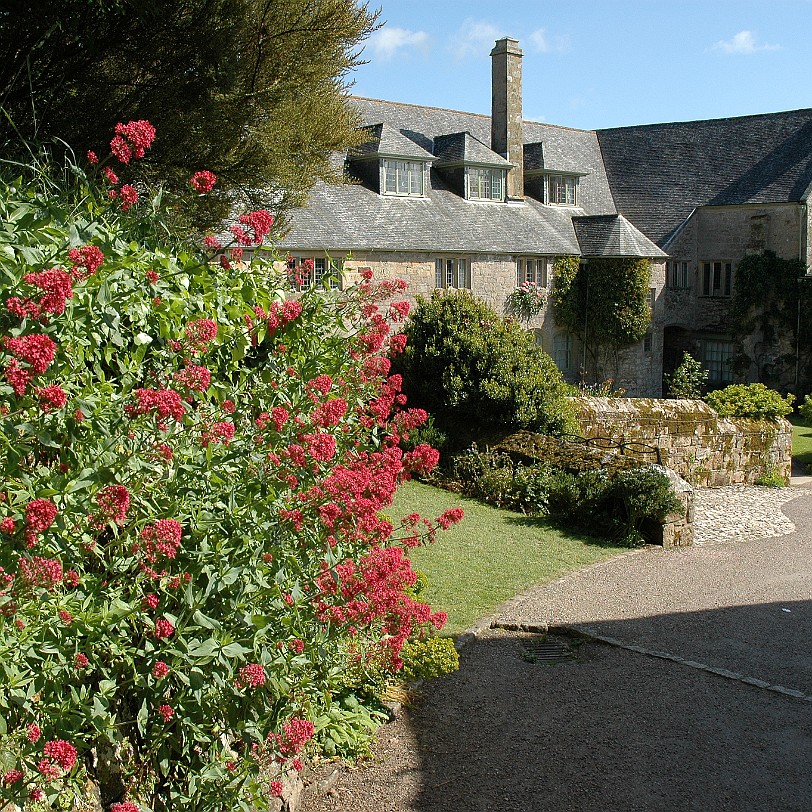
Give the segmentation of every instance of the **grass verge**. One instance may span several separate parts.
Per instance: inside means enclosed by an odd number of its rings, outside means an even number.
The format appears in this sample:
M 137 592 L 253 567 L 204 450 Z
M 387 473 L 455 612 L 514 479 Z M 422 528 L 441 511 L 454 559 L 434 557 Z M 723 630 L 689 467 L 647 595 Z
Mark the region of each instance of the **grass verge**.
M 500 604 L 530 586 L 552 580 L 574 569 L 612 556 L 625 549 L 602 540 L 560 530 L 552 527 L 542 520 L 495 508 L 450 492 L 411 481 L 399 489 L 393 506 L 387 511 L 396 521 L 414 511 L 428 518 L 439 516 L 444 509 L 462 506 L 466 516 L 461 523 L 447 532 L 439 532 L 436 543 L 412 551 L 413 567 L 428 576 L 428 587 L 421 597 L 436 610 L 447 611 L 449 619 L 443 634 L 454 635 L 468 628 L 477 620 L 492 613 Z
M 804 466 L 808 466 L 812 471 L 812 427 L 802 422 L 800 418 L 793 416 L 789 418 L 792 425 L 792 454 L 793 458 L 798 460 Z

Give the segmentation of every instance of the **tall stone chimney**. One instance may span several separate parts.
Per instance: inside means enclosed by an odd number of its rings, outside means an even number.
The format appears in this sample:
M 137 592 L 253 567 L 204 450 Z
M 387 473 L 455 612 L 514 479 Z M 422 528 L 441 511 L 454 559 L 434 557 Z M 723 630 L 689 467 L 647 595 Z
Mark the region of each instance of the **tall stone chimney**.
M 524 199 L 523 174 L 522 72 L 522 52 L 516 39 L 504 38 L 497 41 L 491 53 L 492 61 L 492 112 L 491 145 L 492 150 L 502 155 L 514 165 L 507 175 L 507 200 L 520 200 Z

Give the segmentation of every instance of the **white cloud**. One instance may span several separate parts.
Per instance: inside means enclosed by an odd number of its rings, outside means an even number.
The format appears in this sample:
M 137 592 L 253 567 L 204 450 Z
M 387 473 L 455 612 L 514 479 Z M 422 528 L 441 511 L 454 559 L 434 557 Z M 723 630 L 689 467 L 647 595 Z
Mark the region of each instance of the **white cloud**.
M 712 46 L 712 50 L 717 50 L 727 54 L 751 54 L 763 51 L 773 51 L 778 50 L 782 47 L 776 44 L 758 43 L 752 31 L 744 30 L 734 35 L 730 40 L 723 40 L 716 43 Z
M 564 53 L 570 49 L 570 40 L 568 36 L 564 35 L 552 36 L 548 35 L 545 29 L 541 28 L 534 31 L 529 35 L 529 39 L 532 46 L 536 51 L 544 53 Z
M 369 46 L 379 60 L 386 61 L 391 59 L 404 49 L 419 47 L 425 47 L 428 43 L 428 34 L 423 31 L 412 31 L 395 27 L 384 27 L 371 35 L 368 41 Z
M 496 41 L 506 35 L 503 30 L 488 22 L 467 19 L 462 25 L 452 41 L 451 49 L 456 59 L 461 60 L 471 56 L 488 57 Z

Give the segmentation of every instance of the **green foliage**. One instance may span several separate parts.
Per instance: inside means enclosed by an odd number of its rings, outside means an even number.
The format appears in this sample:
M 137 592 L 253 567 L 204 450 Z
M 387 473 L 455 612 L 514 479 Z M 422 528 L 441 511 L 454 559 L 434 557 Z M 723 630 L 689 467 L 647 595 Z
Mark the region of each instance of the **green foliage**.
M 416 447 L 422 444 L 427 444 L 434 448 L 442 451 L 445 447 L 448 439 L 447 434 L 440 429 L 437 425 L 433 415 L 429 415 L 424 423 L 420 426 L 414 429 L 409 430 L 407 439 L 401 439 L 401 446 L 406 450 L 412 450 Z
M 400 653 L 404 663 L 402 674 L 405 679 L 410 680 L 436 678 L 456 671 L 459 667 L 459 657 L 452 638 L 446 637 L 432 637 L 423 639 L 407 642 Z
M 759 254 L 747 254 L 736 267 L 730 314 L 730 327 L 734 337 L 739 342 L 740 354 L 734 362 L 734 369 L 743 372 L 755 364 L 759 380 L 769 386 L 782 389 L 791 388 L 795 385 L 796 361 L 798 368 L 800 389 L 808 388 L 812 381 L 812 282 L 805 280 L 806 265 L 798 259 L 782 259 L 770 250 Z
M 544 461 L 526 464 L 504 450 L 478 451 L 471 449 L 455 458 L 452 473 L 455 482 L 465 494 L 498 506 L 521 511 L 528 514 L 549 516 L 560 527 L 573 528 L 623 544 L 631 545 L 643 542 L 643 533 L 652 522 L 661 522 L 668 514 L 680 511 L 682 507 L 673 492 L 668 478 L 654 466 L 643 467 L 628 457 L 614 456 L 612 465 L 607 465 L 603 454 L 574 444 L 561 444 L 558 453 L 545 454 L 537 447 L 530 453 L 543 456 Z M 512 445 L 503 441 L 499 446 L 504 449 Z M 552 444 L 546 441 L 542 447 L 551 449 Z M 527 459 L 525 451 L 517 455 Z
M 668 387 L 667 398 L 678 399 L 698 399 L 702 397 L 702 393 L 708 378 L 708 371 L 702 367 L 701 363 L 688 352 L 684 352 L 681 363 L 667 379 Z
M 581 266 L 577 257 L 563 257 L 556 261 L 551 299 L 556 322 L 574 335 L 584 338 L 595 368 L 594 373 L 605 373 L 606 358 L 615 354 L 621 349 L 642 340 L 650 326 L 651 315 L 648 303 L 648 293 L 650 281 L 650 261 L 646 259 L 624 258 L 594 258 Z
M 778 472 L 775 468 L 770 467 L 756 479 L 754 484 L 760 486 L 778 488 L 785 487 L 789 484 L 784 476 Z
M 812 396 L 806 395 L 803 403 L 799 405 L 798 410 L 803 420 L 808 424 L 812 424 Z
M 543 310 L 546 300 L 545 293 L 532 282 L 526 280 L 520 287 L 511 292 L 506 301 L 506 311 L 523 322 L 528 323 Z
M 434 292 L 430 299 L 419 297 L 416 308 L 405 324 L 406 351 L 394 361 L 393 369 L 404 376 L 404 389 L 411 403 L 430 412 L 449 437 L 458 437 L 462 431 L 491 426 L 527 427 L 538 431 L 555 433 L 567 430 L 573 425 L 572 407 L 566 399 L 567 391 L 560 373 L 551 358 L 535 344 L 532 337 L 516 322 L 503 320 L 489 306 L 466 291 Z
M 329 156 L 358 142 L 356 114 L 346 105 L 347 76 L 360 62 L 360 46 L 375 27 L 376 14 L 356 0 L 285 0 L 147 0 L 138 3 L 55 0 L 51 2 L 7 4 L 0 15 L 0 41 L 4 57 L 0 66 L 0 102 L 6 115 L 0 116 L 0 139 L 5 157 L 25 155 L 23 140 L 62 138 L 82 154 L 90 148 L 103 157 L 115 123 L 147 118 L 160 132 L 149 158 L 139 168 L 143 180 L 165 182 L 172 191 L 184 191 L 193 172 L 207 168 L 217 174 L 219 182 L 214 194 L 198 199 L 197 221 L 211 228 L 236 207 L 266 208 L 272 195 L 276 212 L 301 202 L 315 180 L 337 178 Z
M 791 413 L 794 395 L 788 393 L 784 399 L 778 392 L 767 388 L 762 382 L 752 384 L 733 384 L 723 389 L 710 392 L 704 400 L 722 417 L 737 417 L 769 420 L 785 416 Z

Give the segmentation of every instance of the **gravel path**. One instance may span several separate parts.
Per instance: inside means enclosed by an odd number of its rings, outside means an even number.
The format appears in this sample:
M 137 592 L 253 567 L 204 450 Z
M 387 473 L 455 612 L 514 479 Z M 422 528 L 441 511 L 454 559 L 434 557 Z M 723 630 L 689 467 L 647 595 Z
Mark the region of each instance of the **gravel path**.
M 304 812 L 391 812 L 589 810 L 806 811 L 812 809 L 812 651 L 812 491 L 794 489 L 728 488 L 699 492 L 696 506 L 700 545 L 682 550 L 646 549 L 619 556 L 518 596 L 500 609 L 498 623 L 524 627 L 567 626 L 592 635 L 572 660 L 556 665 L 525 661 L 520 644 L 523 632 L 487 628 L 463 649 L 461 671 L 427 685 L 424 696 L 381 732 L 373 761 L 352 771 L 342 767 L 330 794 L 307 793 Z M 314 776 L 322 781 L 335 767 L 327 765 Z

